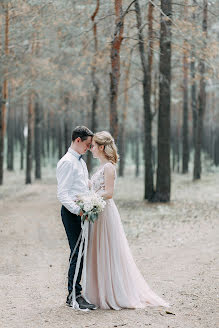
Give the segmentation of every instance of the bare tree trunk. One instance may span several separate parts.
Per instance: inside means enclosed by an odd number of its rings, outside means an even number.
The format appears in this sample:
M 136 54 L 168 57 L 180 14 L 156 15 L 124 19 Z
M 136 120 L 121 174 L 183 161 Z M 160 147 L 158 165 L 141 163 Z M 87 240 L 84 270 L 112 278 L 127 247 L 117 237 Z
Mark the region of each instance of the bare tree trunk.
M 20 143 L 20 170 L 23 170 L 24 168 L 24 150 L 25 146 L 24 129 L 24 113 L 23 102 L 21 106 L 21 107 L 19 123 L 19 127 L 20 137 L 19 135 Z
M 45 166 L 46 153 L 45 152 L 45 127 L 46 117 L 44 112 L 44 108 L 43 107 L 39 108 L 41 109 L 41 153 L 43 160 L 43 165 Z
M 151 76 L 152 72 L 153 60 L 153 15 L 154 5 L 150 2 L 149 1 L 148 8 L 148 56 L 149 74 L 149 85 L 151 90 L 151 82 L 152 78 Z
M 142 142 L 141 144 L 142 139 L 141 134 L 141 119 L 140 115 L 139 110 L 136 110 L 135 114 L 135 118 L 137 125 L 136 123 L 136 127 L 135 140 L 134 138 L 135 144 L 135 176 L 138 177 L 140 173 L 140 153 Z
M 145 54 L 143 33 L 142 32 L 142 22 L 140 8 L 138 0 L 136 0 L 135 5 L 138 32 L 139 48 L 140 55 L 143 73 L 143 92 L 144 114 L 144 135 L 145 139 L 144 144 L 145 173 L 145 188 L 144 199 L 152 200 L 154 195 L 153 173 L 152 160 L 152 139 L 151 135 L 152 123 L 152 116 L 150 103 L 151 83 L 150 67 L 147 63 L 147 59 Z M 149 54 L 148 61 L 152 63 L 152 56 L 150 51 Z M 150 20 L 152 21 L 152 12 L 150 12 L 151 18 Z
M 34 108 L 35 110 L 35 118 L 34 123 L 35 121 L 34 132 L 35 158 L 35 178 L 37 179 L 41 179 L 41 144 L 42 138 L 41 140 L 42 127 L 42 123 L 41 114 L 42 116 L 41 110 L 38 99 L 36 99 Z
M 50 139 L 51 121 L 50 123 L 51 115 L 50 110 L 48 110 L 47 119 L 47 125 L 46 140 L 47 156 L 50 157 Z
M 4 160 L 4 139 L 6 127 L 5 121 L 6 115 L 6 102 L 8 98 L 8 76 L 7 64 L 4 73 L 3 91 L 0 92 L 1 96 L 0 101 L 0 185 L 4 184 L 3 183 Z M 4 5 L 5 11 L 5 48 L 4 50 L 6 59 L 6 61 L 9 54 L 9 11 L 8 4 Z
M 63 122 L 60 114 L 59 112 L 58 127 L 58 154 L 59 160 L 63 155 L 63 138 L 62 125 L 62 121 Z
M 135 170 L 135 176 L 138 177 L 140 172 L 140 168 L 139 170 L 140 166 L 140 140 L 139 131 L 136 131 L 136 139 L 135 152 L 136 150 L 135 157 L 135 165 L 136 163 Z
M 91 73 L 94 90 L 92 102 L 92 107 L 91 128 L 93 132 L 95 132 L 97 128 L 97 122 L 96 111 L 98 103 L 99 89 L 99 85 L 98 81 L 96 77 L 97 61 L 98 48 L 97 29 L 97 25 L 95 21 L 96 15 L 98 14 L 99 8 L 99 0 L 97 0 L 96 4 L 96 8 L 91 18 L 91 19 L 93 23 L 94 46 L 94 55 L 92 67 L 92 73 Z
M 184 40 L 183 47 L 184 48 L 183 53 L 184 51 L 183 58 L 183 136 L 182 134 L 183 140 L 183 152 L 182 157 L 183 161 L 182 166 L 182 172 L 183 174 L 188 172 L 189 158 L 189 150 L 188 129 L 188 53 L 187 46 L 188 48 L 187 42 L 188 41 Z M 187 12 L 188 0 L 185 1 L 184 12 L 184 20 L 186 20 L 187 16 Z
M 91 128 L 92 132 L 96 132 L 97 128 L 97 118 L 96 111 L 98 106 L 99 88 L 99 84 L 96 76 L 97 62 L 98 47 L 97 30 L 97 25 L 95 21 L 96 15 L 98 14 L 99 8 L 99 0 L 97 0 L 96 3 L 96 7 L 94 12 L 91 17 L 91 20 L 93 24 L 94 45 L 94 56 L 92 65 L 91 76 L 94 89 L 93 94 L 92 101 L 91 122 Z M 91 152 L 87 152 L 87 164 L 89 173 L 92 169 L 92 156 Z
M 3 127 L 4 123 L 3 116 L 3 101 L 4 103 L 3 94 L 2 85 L 0 82 L 0 185 L 4 184 L 3 183 L 3 179 L 4 161 L 4 140 Z M 0 16 L 0 50 L 2 53 L 2 16 Z M 0 72 L 2 75 L 2 69 L 1 67 Z
M 157 72 L 156 71 L 154 75 L 154 79 L 153 88 L 154 88 L 153 93 L 152 92 L 154 98 L 153 107 L 153 115 L 154 117 L 157 112 L 158 114 L 159 106 L 159 73 Z M 155 144 L 153 147 L 153 139 L 152 142 L 152 163 L 153 177 L 157 167 L 157 147 Z
M 51 149 L 51 154 L 53 158 L 55 157 L 56 153 L 56 116 L 53 110 L 51 112 L 51 117 L 50 115 L 51 120 L 50 124 L 51 130 L 51 142 L 52 140 Z M 66 130 L 64 132 L 64 143 L 65 149 L 68 148 L 69 143 L 68 142 L 68 129 L 67 118 L 65 114 L 64 121 L 64 130 L 66 127 Z
M 52 108 L 51 115 L 51 123 L 50 121 L 51 133 L 50 137 L 51 143 L 51 154 L 52 158 L 55 158 L 56 152 L 56 122 L 57 118 L 55 114 L 55 110 L 53 109 Z M 67 136 L 67 132 L 65 135 L 65 131 L 63 131 L 63 135 L 64 151 L 65 152 L 67 141 L 66 143 Z M 64 110 L 64 114 L 63 125 L 65 130 L 66 121 L 64 120 L 67 120 L 65 116 L 65 108 Z
M 14 126 L 15 122 L 14 113 L 14 103 L 11 103 L 11 101 L 8 107 L 8 111 L 7 130 L 7 168 L 9 171 L 13 171 L 14 169 Z
M 69 95 L 67 94 L 65 94 L 64 97 L 65 110 L 64 125 L 64 133 L 65 147 L 65 151 L 66 153 L 71 143 L 70 133 L 71 134 L 69 127 Z M 55 131 L 56 129 L 54 125 L 54 128 L 54 138 L 55 136 Z M 55 124 L 55 119 L 54 122 Z M 55 146 L 53 147 L 55 148 Z M 54 150 L 55 153 L 55 149 Z
M 193 148 L 195 149 L 196 140 L 196 136 L 197 118 L 197 107 L 196 90 L 196 84 L 195 80 L 196 76 L 195 71 L 195 54 L 196 53 L 192 52 L 192 56 L 193 60 L 191 63 L 191 76 L 192 80 L 191 91 L 191 97 L 192 109 L 193 127 Z
M 206 92 L 205 87 L 206 89 L 205 72 L 205 61 L 204 63 L 206 53 L 207 33 L 207 18 L 208 2 L 207 0 L 203 0 L 203 17 L 202 28 L 204 36 L 203 57 L 200 61 L 199 66 L 200 74 L 201 78 L 200 79 L 199 102 L 199 106 L 197 116 L 196 138 L 195 151 L 194 164 L 193 179 L 196 180 L 201 178 L 201 151 L 202 143 L 203 125 L 203 121 L 206 104 Z
M 191 63 L 190 67 L 191 73 L 191 81 L 192 79 L 191 86 L 191 98 L 193 125 L 193 149 L 195 149 L 196 140 L 196 136 L 197 118 L 197 97 L 196 92 L 197 94 L 196 79 L 196 70 L 195 72 L 196 66 L 196 62 L 195 55 L 196 57 L 194 41 L 192 45 L 191 58 Z M 193 23 L 195 24 L 196 15 L 194 10 L 192 15 Z M 196 5 L 196 0 L 193 0 L 193 5 Z
M 2 93 L 2 89 L 0 85 L 0 185 L 4 184 L 3 183 L 3 179 L 4 163 L 4 123 L 5 119 L 4 118 L 3 105 L 4 101 Z
M 60 159 L 64 154 L 64 146 L 63 139 L 64 133 L 63 128 L 64 130 L 63 118 L 64 113 L 63 115 L 62 107 L 57 113 L 57 130 L 57 136 L 58 154 L 58 159 Z
M 118 144 L 118 150 L 120 158 L 119 163 L 119 176 L 122 177 L 124 176 L 125 158 L 124 142 L 125 132 L 124 122 L 122 121 L 120 125 L 119 131 Z
M 26 158 L 26 184 L 31 184 L 31 178 L 32 162 L 33 152 L 32 148 L 33 140 L 33 106 L 34 96 L 32 93 L 29 98 L 28 111 L 28 134 L 27 139 Z
M 9 97 L 7 97 L 13 101 L 9 102 L 8 111 L 7 133 L 7 168 L 10 172 L 14 170 L 14 148 L 18 139 L 16 137 L 16 128 L 15 126 L 16 122 L 15 107 L 15 103 L 13 100 L 14 98 L 14 82 L 12 79 L 11 82 L 9 90 Z
M 176 152 L 177 154 L 176 149 L 177 149 L 176 142 L 176 127 L 175 123 L 172 124 L 174 124 L 172 128 L 171 126 L 171 140 L 172 156 L 172 169 L 173 173 L 175 171 L 176 161 Z
M 170 118 L 171 96 L 171 27 L 172 7 L 172 0 L 161 0 L 161 8 L 165 16 L 161 15 L 160 42 L 160 76 L 159 99 L 158 133 L 158 163 L 157 174 L 156 193 L 153 201 L 166 202 L 170 200 L 171 179 L 170 170 Z
M 214 119 L 217 106 L 216 94 L 217 93 L 213 92 L 212 99 L 212 107 L 210 123 L 210 134 L 211 138 L 209 147 L 210 149 L 210 153 L 211 157 L 213 160 L 214 161 L 215 148 L 216 134 L 217 123 Z
M 219 166 L 219 129 L 216 129 L 215 134 L 214 150 L 214 164 L 217 166 Z
M 120 49 L 123 37 L 123 19 L 122 0 L 114 0 L 115 10 L 116 21 L 115 22 L 115 29 L 111 49 L 111 62 L 110 85 L 110 132 L 114 138 L 116 143 L 118 138 L 118 117 L 117 108 L 118 92 L 120 76 Z
M 125 148 L 125 126 L 127 118 L 128 102 L 128 98 L 129 78 L 130 71 L 131 65 L 132 51 L 131 49 L 128 62 L 125 73 L 124 93 L 124 100 L 122 116 L 122 120 L 120 125 L 119 142 L 119 153 L 120 157 L 119 166 L 119 176 L 124 176 L 125 160 L 125 153 L 126 155 Z

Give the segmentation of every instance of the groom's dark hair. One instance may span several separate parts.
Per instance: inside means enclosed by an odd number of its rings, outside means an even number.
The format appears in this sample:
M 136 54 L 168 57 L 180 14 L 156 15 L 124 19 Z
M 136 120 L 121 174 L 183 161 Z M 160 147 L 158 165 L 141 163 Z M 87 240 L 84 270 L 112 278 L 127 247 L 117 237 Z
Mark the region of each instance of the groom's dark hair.
M 74 129 L 72 133 L 72 139 L 73 143 L 76 138 L 80 137 L 82 141 L 86 140 L 89 136 L 93 137 L 93 132 L 86 127 L 84 126 L 78 126 L 75 128 Z

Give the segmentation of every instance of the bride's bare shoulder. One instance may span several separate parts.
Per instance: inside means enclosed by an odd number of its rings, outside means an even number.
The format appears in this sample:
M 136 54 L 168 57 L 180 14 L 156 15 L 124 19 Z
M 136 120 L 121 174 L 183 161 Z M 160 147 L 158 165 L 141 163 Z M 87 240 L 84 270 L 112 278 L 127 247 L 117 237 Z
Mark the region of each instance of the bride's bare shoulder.
M 104 174 L 112 176 L 115 176 L 115 165 L 110 162 L 109 162 L 105 164 L 104 167 Z
M 116 165 L 110 162 L 107 162 L 104 166 L 104 168 L 105 168 L 109 169 L 107 168 L 115 169 L 116 166 L 114 166 Z

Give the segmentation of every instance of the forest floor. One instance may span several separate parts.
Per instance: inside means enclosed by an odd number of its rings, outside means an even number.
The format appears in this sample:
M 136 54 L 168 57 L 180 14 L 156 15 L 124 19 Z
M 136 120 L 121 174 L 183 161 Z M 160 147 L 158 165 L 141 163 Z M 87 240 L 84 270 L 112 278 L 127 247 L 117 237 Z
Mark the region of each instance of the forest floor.
M 127 328 L 140 327 L 167 328 L 215 328 L 218 322 L 217 311 L 218 290 L 216 286 L 218 263 L 219 176 L 218 172 L 205 174 L 200 181 L 193 183 L 191 175 L 172 175 L 172 201 L 168 204 L 152 204 L 142 201 L 143 189 L 142 177 L 134 178 L 131 170 L 125 179 L 119 178 L 116 186 L 115 201 L 119 209 L 126 234 L 136 262 L 149 285 L 155 292 L 171 304 L 167 314 L 165 308 L 148 307 L 144 309 L 115 311 L 111 310 L 98 310 L 85 313 L 75 311 L 65 305 L 69 248 L 60 216 L 60 205 L 56 198 L 56 183 L 54 170 L 47 169 L 41 182 L 35 182 L 31 185 L 24 185 L 23 173 L 5 173 L 5 184 L 0 190 L 0 328 L 7 328 L 74 328 L 97 327 L 104 328 L 123 327 Z

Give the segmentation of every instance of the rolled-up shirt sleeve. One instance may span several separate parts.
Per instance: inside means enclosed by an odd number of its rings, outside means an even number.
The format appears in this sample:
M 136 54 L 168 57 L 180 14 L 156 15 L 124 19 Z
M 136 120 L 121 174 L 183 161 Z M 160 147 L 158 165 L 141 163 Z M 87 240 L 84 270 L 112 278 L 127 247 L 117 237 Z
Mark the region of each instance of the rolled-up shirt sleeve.
M 63 161 L 58 165 L 56 173 L 58 185 L 57 190 L 57 197 L 61 204 L 65 206 L 70 212 L 74 214 L 79 215 L 80 211 L 80 207 L 75 203 L 75 200 L 70 197 L 72 185 L 74 184 L 73 165 L 74 164 L 69 161 Z

